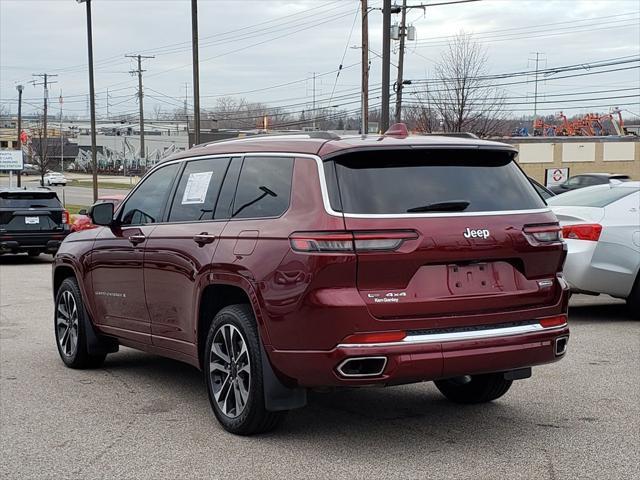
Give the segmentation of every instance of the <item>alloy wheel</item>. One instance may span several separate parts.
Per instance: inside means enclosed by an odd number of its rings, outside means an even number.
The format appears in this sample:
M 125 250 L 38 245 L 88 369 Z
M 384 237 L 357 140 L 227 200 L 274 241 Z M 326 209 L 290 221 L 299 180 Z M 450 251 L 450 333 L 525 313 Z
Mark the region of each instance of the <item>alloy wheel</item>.
M 60 297 L 56 310 L 56 325 L 58 341 L 62 352 L 67 357 L 71 356 L 76 352 L 78 340 L 78 306 L 72 292 L 65 290 Z
M 241 332 L 234 325 L 224 324 L 219 327 L 214 336 L 209 357 L 209 372 L 213 396 L 218 407 L 223 414 L 230 418 L 238 417 L 246 406 L 249 396 L 251 377 L 249 352 L 247 348 L 247 343 Z

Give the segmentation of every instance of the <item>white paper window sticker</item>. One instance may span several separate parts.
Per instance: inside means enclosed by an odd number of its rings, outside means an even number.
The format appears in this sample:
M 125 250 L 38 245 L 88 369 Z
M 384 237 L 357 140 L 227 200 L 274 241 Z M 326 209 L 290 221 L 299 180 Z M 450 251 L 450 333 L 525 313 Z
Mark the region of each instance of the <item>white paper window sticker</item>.
M 184 205 L 191 204 L 204 204 L 213 171 L 194 173 L 189 175 L 181 203 Z

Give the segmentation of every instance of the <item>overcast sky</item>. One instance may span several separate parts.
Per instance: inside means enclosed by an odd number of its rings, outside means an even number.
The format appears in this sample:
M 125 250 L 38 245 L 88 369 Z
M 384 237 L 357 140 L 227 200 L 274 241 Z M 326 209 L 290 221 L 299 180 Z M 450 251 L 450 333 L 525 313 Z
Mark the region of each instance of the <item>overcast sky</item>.
M 278 0 L 230 1 L 199 0 L 201 98 L 203 107 L 214 105 L 217 97 L 227 95 L 284 106 L 293 111 L 311 107 L 313 92 L 312 72 L 317 72 L 316 98 L 319 105 L 335 105 L 350 111 L 359 108 L 360 57 L 360 40 L 360 23 L 357 0 L 282 1 Z M 499 74 L 533 69 L 532 52 L 541 52 L 540 68 L 617 59 L 628 60 L 640 56 L 640 0 L 596 1 L 574 0 L 546 1 L 484 0 L 478 2 L 426 8 L 410 10 L 408 22 L 416 27 L 418 41 L 408 43 L 405 64 L 405 79 L 429 79 L 449 36 L 461 31 L 473 34 L 488 52 L 487 72 Z M 185 83 L 192 104 L 190 0 L 92 0 L 96 89 L 99 118 L 106 116 L 106 92 L 109 88 L 110 114 L 138 111 L 135 98 L 137 79 L 128 73 L 136 65 L 124 54 L 156 55 L 154 59 L 144 60 L 145 107 L 151 116 L 155 105 L 169 111 L 182 106 L 185 96 Z M 62 89 L 65 112 L 86 117 L 88 86 L 85 7 L 74 0 L 0 0 L 0 102 L 15 112 L 17 108 L 15 84 L 25 83 L 25 111 L 32 111 L 42 104 L 42 87 L 31 86 L 32 72 L 58 74 L 50 91 L 52 114 L 59 112 L 58 97 Z M 571 112 L 605 111 L 616 104 L 638 115 L 640 108 L 640 69 L 634 68 L 610 73 L 562 79 L 553 74 L 539 84 L 539 110 L 549 114 L 561 109 Z M 532 83 L 504 86 L 514 114 L 531 113 Z M 381 54 L 381 13 L 375 9 L 369 14 L 370 48 Z M 380 82 L 380 59 L 371 53 L 372 106 L 377 102 L 375 88 Z M 608 68 L 638 67 L 638 62 Z M 336 70 L 342 62 L 344 68 L 336 82 Z M 370 7 L 381 7 L 381 1 L 370 0 Z M 430 0 L 422 3 L 437 3 L 444 0 Z M 594 99 L 586 102 L 577 100 L 587 97 Z M 409 0 L 411 6 L 422 2 Z

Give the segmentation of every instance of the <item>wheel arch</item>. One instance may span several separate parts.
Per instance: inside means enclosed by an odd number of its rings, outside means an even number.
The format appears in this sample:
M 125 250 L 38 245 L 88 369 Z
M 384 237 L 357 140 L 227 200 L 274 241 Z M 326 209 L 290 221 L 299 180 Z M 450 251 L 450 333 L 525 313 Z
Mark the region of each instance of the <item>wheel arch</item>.
M 257 304 L 257 299 L 251 286 L 245 281 L 237 280 L 239 281 L 216 281 L 205 286 L 201 291 L 200 295 L 196 329 L 196 337 L 198 357 L 198 363 L 202 368 L 204 357 L 204 348 L 210 325 L 216 314 L 226 306 L 237 304 L 245 304 L 251 306 L 261 338 L 262 343 L 269 344 L 268 335 Z

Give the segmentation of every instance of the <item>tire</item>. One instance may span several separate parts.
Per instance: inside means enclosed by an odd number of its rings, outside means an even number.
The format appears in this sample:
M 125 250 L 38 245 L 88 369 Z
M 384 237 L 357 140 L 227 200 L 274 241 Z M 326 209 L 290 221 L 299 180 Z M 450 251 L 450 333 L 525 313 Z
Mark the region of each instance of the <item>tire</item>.
M 446 398 L 451 401 L 456 403 L 469 404 L 486 403 L 496 399 L 502 396 L 508 391 L 512 384 L 512 380 L 505 380 L 502 373 L 491 373 L 493 374 L 476 375 L 472 376 L 470 381 L 464 383 L 457 379 L 451 379 L 435 381 L 435 385 Z
M 67 367 L 77 369 L 95 368 L 101 366 L 107 354 L 89 355 L 87 348 L 85 322 L 90 321 L 87 315 L 76 279 L 70 276 L 63 281 L 56 295 L 54 315 L 54 328 L 56 343 L 61 359 Z
M 203 367 L 210 403 L 216 417 L 225 430 L 236 435 L 249 435 L 271 431 L 281 424 L 287 412 L 270 412 L 266 410 L 265 405 L 262 370 L 261 346 L 253 313 L 250 305 L 232 305 L 224 308 L 216 315 L 211 324 L 206 342 Z
M 630 316 L 635 319 L 640 320 L 640 273 L 635 280 L 634 285 L 630 294 L 626 301 L 627 306 Z

